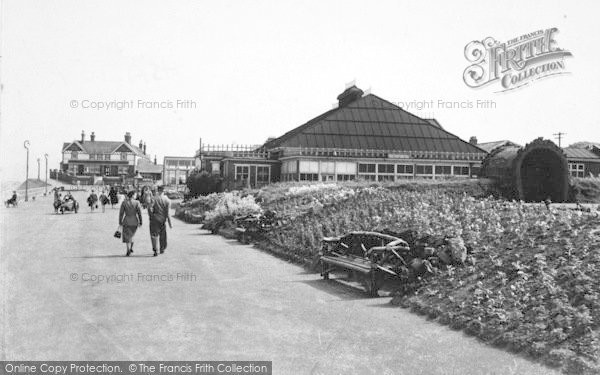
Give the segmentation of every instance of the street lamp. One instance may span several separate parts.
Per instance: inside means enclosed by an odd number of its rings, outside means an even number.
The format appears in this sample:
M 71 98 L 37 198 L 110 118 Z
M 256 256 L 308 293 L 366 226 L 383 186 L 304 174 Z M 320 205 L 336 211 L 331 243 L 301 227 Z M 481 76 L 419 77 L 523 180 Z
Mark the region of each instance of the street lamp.
M 47 191 L 48 185 L 47 181 L 48 177 L 48 153 L 44 154 L 45 160 L 45 195 L 47 195 Z
M 25 196 L 25 201 L 28 201 L 28 172 L 29 154 L 29 150 L 30 142 L 27 140 L 25 140 L 24 143 L 24 147 L 27 151 L 26 172 L 26 180 L 25 185 L 26 183 Z
M 40 159 L 38 156 L 37 160 L 38 168 L 38 176 L 37 180 L 40 181 Z

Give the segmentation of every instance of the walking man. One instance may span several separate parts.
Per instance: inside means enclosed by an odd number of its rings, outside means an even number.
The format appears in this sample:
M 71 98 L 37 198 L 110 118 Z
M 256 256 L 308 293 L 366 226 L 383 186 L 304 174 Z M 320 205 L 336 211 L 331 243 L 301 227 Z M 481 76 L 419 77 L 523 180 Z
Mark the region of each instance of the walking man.
M 157 193 L 153 198 L 148 208 L 148 211 L 150 219 L 150 232 L 153 251 L 156 257 L 158 249 L 162 255 L 167 247 L 167 241 L 166 222 L 168 222 L 170 228 L 172 228 L 170 217 L 169 218 L 170 201 L 164 194 L 164 187 L 160 185 L 157 189 Z

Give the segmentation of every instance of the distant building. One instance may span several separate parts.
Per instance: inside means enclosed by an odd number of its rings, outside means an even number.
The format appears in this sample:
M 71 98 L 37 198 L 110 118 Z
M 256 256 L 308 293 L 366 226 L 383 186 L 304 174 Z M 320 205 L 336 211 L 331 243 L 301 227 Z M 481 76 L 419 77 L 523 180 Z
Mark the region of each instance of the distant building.
M 600 175 L 600 144 L 591 142 L 578 142 L 562 149 L 568 164 L 568 171 L 570 176 L 580 178 Z M 509 148 L 521 148 L 522 146 L 508 140 L 479 143 L 477 145 L 489 153 L 502 149 Z
M 62 149 L 62 158 L 59 171 L 57 175 L 58 179 L 68 183 L 85 185 L 97 183 L 114 184 L 131 183 L 136 174 L 136 166 L 141 159 L 150 162 L 150 158 L 146 152 L 146 146 L 141 140 L 138 146 L 132 144 L 131 134 L 127 132 L 122 141 L 97 141 L 93 131 L 89 140 L 85 140 L 85 135 L 83 131 L 80 139 L 64 143 Z
M 596 177 L 600 175 L 600 149 L 596 146 L 592 145 L 585 148 L 569 147 L 563 149 L 568 161 L 570 175 L 573 177 L 590 177 L 594 176 Z
M 401 179 L 461 177 L 467 178 L 476 176 L 487 152 L 478 146 L 465 141 L 443 129 L 435 119 L 422 119 L 383 99 L 352 86 L 338 96 L 338 107 L 324 113 L 277 138 L 269 140 L 261 146 L 251 147 L 230 146 L 224 147 L 202 146 L 195 155 L 201 168 L 224 176 L 225 188 L 235 188 L 241 186 L 258 186 L 278 181 L 341 181 L 359 179 L 378 181 L 392 181 Z
M 174 156 L 164 156 L 163 163 L 162 180 L 164 185 L 174 185 L 185 184 L 190 171 L 196 167 L 196 160 L 194 157 Z
M 137 165 L 136 172 L 142 177 L 144 182 L 150 182 L 154 184 L 159 181 L 162 183 L 163 165 L 157 164 L 156 156 L 153 163 L 148 161 L 147 159 L 140 158 Z

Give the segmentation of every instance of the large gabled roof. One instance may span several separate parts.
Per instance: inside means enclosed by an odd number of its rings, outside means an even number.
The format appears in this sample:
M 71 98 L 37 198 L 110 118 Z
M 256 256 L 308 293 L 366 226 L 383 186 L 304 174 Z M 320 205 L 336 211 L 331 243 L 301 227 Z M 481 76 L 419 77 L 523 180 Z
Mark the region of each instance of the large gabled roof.
M 438 126 L 418 117 L 387 101 L 373 94 L 368 94 L 340 107 L 331 110 L 286 133 L 280 137 L 265 143 L 264 148 L 268 150 L 280 147 L 369 149 L 404 151 L 429 151 L 475 153 L 486 153 L 484 150 L 461 139 Z
M 124 141 L 88 141 L 82 142 L 77 140 L 72 142 L 65 142 L 62 149 L 64 153 L 68 149 L 77 148 L 86 153 L 91 154 L 112 154 L 121 147 L 126 147 L 130 149 L 135 153 L 140 156 L 144 155 L 143 151 L 138 147 L 134 145 L 128 144 Z

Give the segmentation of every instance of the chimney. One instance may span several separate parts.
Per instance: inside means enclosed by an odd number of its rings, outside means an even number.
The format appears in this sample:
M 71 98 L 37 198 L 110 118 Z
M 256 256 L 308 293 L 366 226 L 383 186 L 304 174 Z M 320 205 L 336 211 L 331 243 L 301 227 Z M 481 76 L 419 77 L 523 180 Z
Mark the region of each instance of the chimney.
M 127 144 L 131 145 L 131 136 L 130 132 L 126 132 L 124 138 L 124 139 Z
M 476 137 L 475 136 L 471 136 L 469 142 L 469 143 L 473 145 L 477 145 L 478 143 L 478 141 Z
M 84 143 L 85 137 L 85 133 L 82 129 L 81 138 L 81 143 Z
M 157 158 L 155 154 L 154 161 L 154 165 L 157 165 Z
M 143 148 L 143 152 L 145 156 L 146 154 L 146 144 L 144 141 Z
M 141 151 L 143 147 L 143 143 L 141 139 L 138 146 L 138 147 Z
M 352 85 L 352 86 L 348 88 L 342 93 L 337 97 L 339 105 L 339 108 L 344 107 L 358 99 L 361 98 L 364 93 L 363 91 L 354 85 Z
M 96 141 L 95 140 L 95 132 L 92 132 L 90 136 L 91 143 L 92 142 Z

